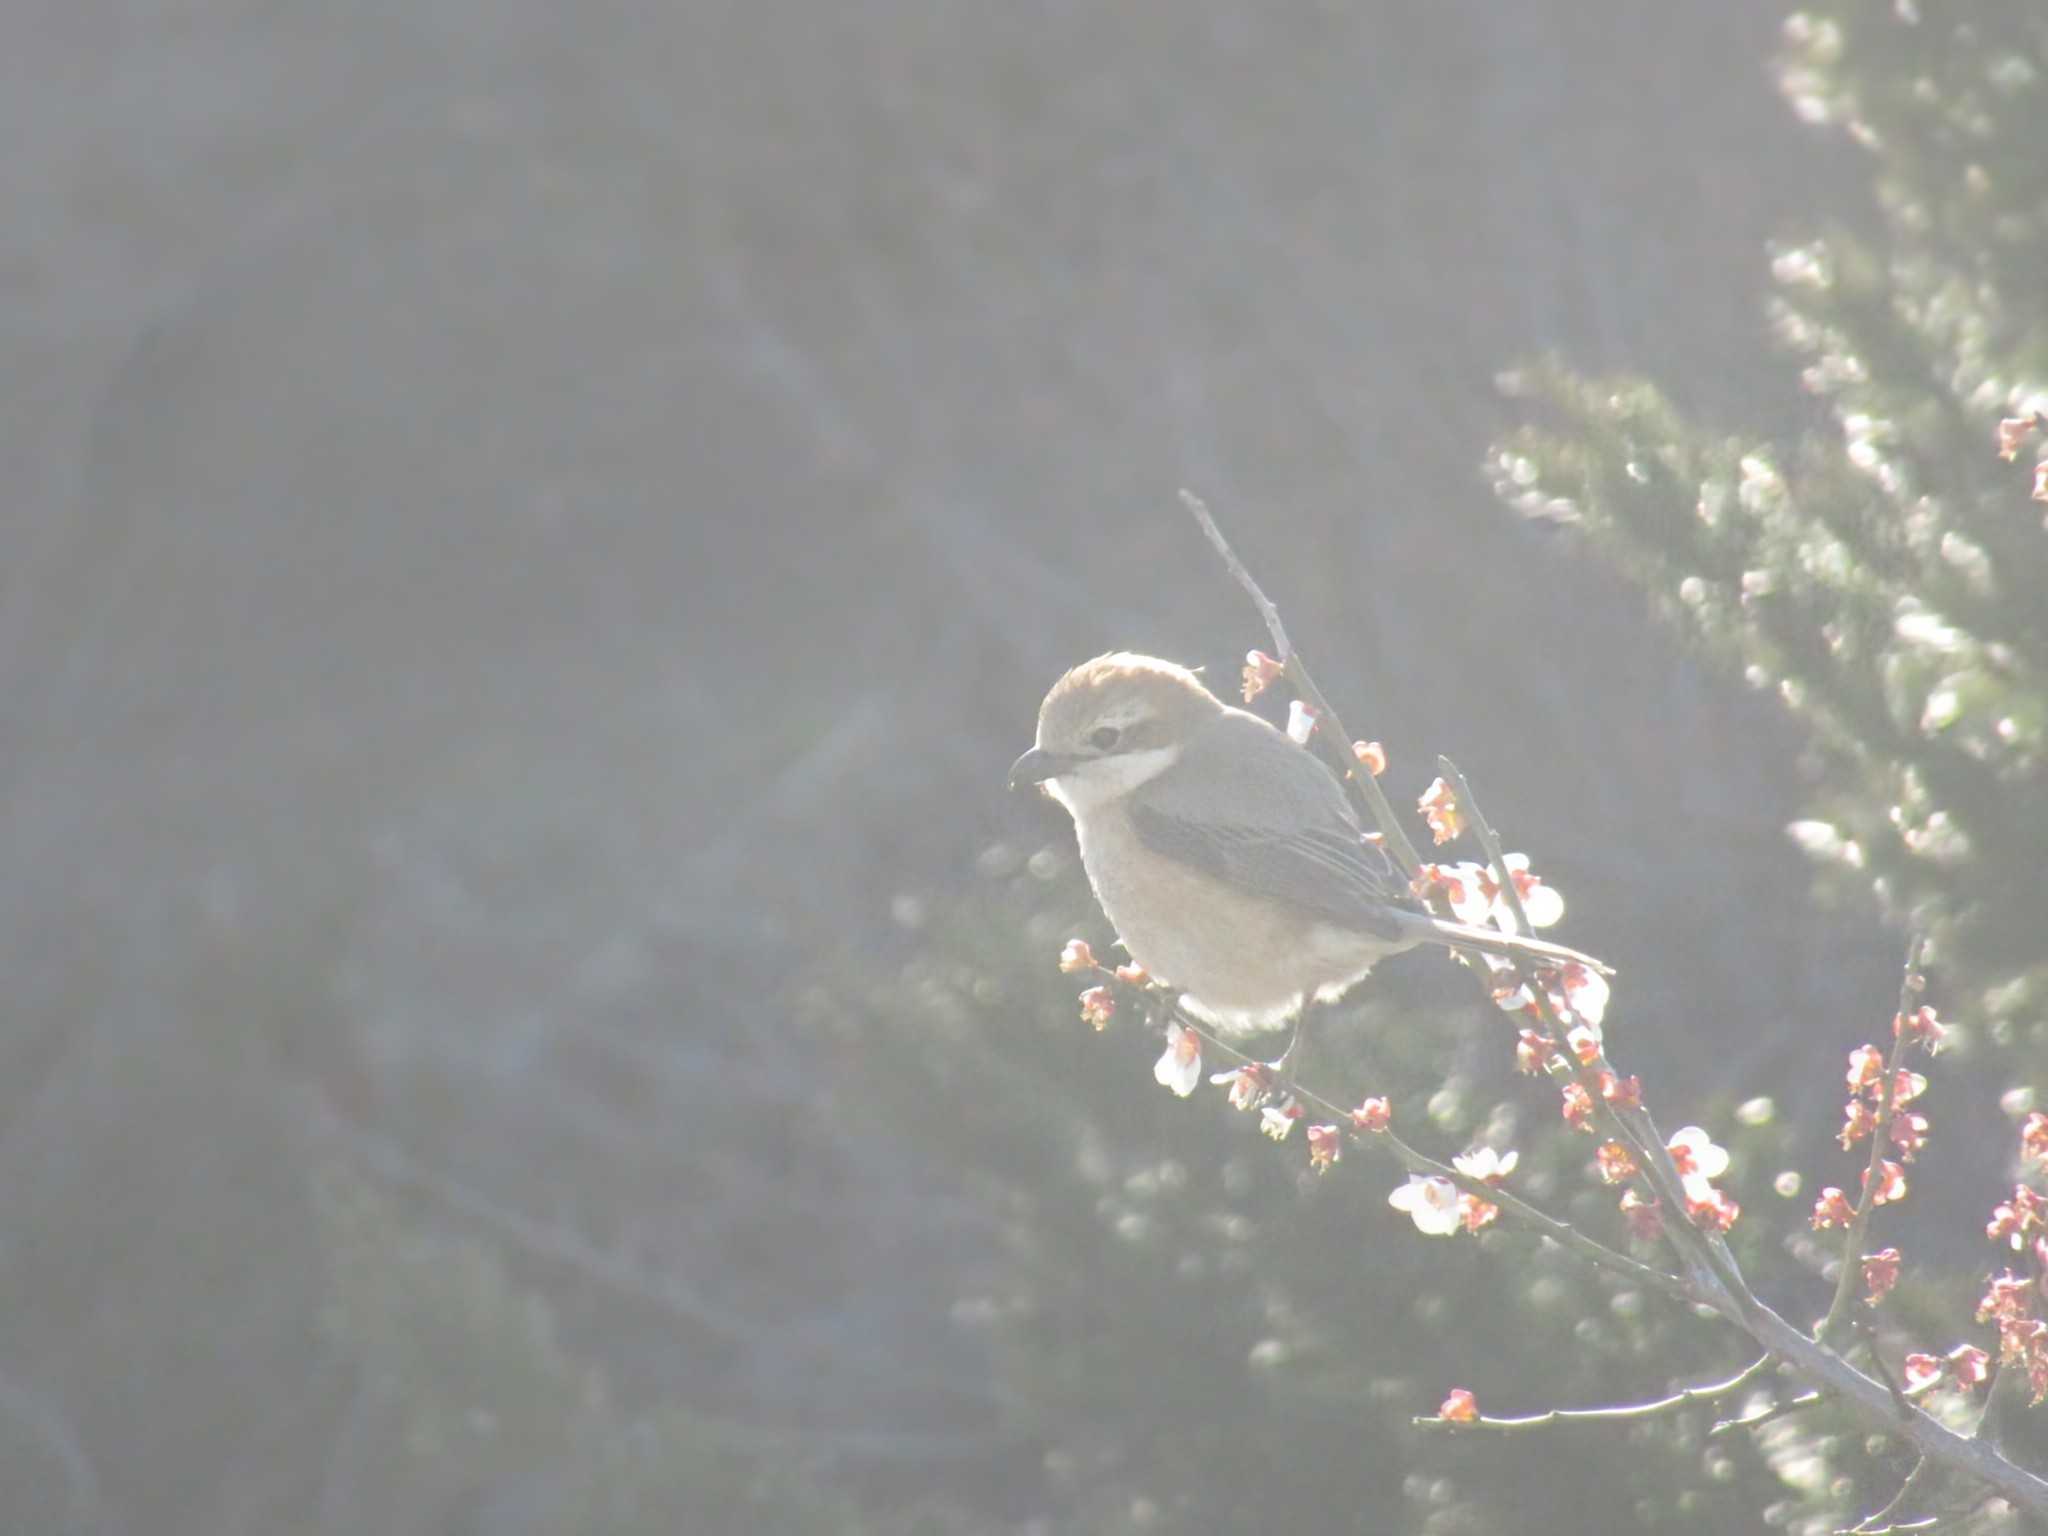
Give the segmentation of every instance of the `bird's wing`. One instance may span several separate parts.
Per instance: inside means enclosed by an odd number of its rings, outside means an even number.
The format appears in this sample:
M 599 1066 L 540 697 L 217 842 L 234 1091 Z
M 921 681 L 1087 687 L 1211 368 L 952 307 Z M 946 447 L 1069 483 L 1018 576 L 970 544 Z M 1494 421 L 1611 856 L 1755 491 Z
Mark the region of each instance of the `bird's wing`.
M 1200 764 L 1186 759 L 1129 795 L 1126 805 L 1134 831 L 1145 848 L 1232 884 L 1293 905 L 1312 915 L 1365 932 L 1394 938 L 1400 925 L 1387 907 L 1413 907 L 1406 883 L 1385 850 L 1365 840 L 1336 778 L 1309 753 L 1254 716 L 1231 709 L 1208 728 L 1226 741 L 1193 744 Z
M 1339 925 L 1393 940 L 1405 932 L 1392 909 L 1408 905 L 1405 885 L 1385 852 L 1344 822 L 1283 831 L 1269 827 L 1191 820 L 1134 799 L 1129 808 L 1130 821 L 1141 843 L 1152 853 L 1182 862 L 1231 885 L 1267 896 Z

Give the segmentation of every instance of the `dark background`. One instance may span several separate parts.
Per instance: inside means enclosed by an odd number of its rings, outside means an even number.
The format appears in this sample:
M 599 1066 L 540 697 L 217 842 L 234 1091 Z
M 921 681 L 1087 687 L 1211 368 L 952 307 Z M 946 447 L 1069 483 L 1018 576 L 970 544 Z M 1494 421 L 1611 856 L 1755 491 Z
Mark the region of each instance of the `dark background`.
M 1557 534 L 1504 513 L 1477 467 L 1510 412 L 1495 375 L 1532 353 L 1653 372 L 1691 409 L 1746 430 L 1793 432 L 1808 419 L 1787 370 L 1761 364 L 1768 239 L 1796 218 L 1863 216 L 1861 182 L 1779 102 L 1767 71 L 1775 4 L 824 4 L 45 2 L 15 6 L 0 75 L 0 454 L 8 532 L 0 589 L 0 1455 L 18 1528 L 187 1532 L 560 1529 L 521 1454 L 399 1502 L 377 1469 L 416 1344 L 380 1355 L 373 1305 L 475 1260 L 495 1301 L 451 1304 L 452 1331 L 514 1293 L 548 1300 L 556 1366 L 603 1371 L 611 1400 L 691 1412 L 882 1503 L 929 1485 L 993 1521 L 1063 1528 L 1031 1451 L 975 1449 L 989 1359 L 955 1339 L 959 1300 L 996 1260 L 986 1213 L 929 1127 L 856 1111 L 842 1059 L 805 1021 L 899 973 L 968 888 L 1068 834 L 1057 812 L 1001 793 L 1042 691 L 1072 661 L 1124 645 L 1231 672 L 1262 632 L 1174 502 L 1183 484 L 1212 500 L 1355 729 L 1388 743 L 1396 804 L 1410 803 L 1448 751 L 1573 903 L 1564 935 L 1622 967 L 1617 1023 L 1673 1123 L 1799 1080 L 1830 1097 L 1837 1057 L 1889 1011 L 1895 943 L 1862 914 L 1817 915 L 1782 829 L 1796 800 L 1796 744 L 1768 706 L 1692 669 L 1633 593 Z M 332 1210 L 362 1195 L 405 1232 L 348 1247 Z M 1091 1058 L 1131 1098 L 1156 1094 L 1130 1041 Z M 996 928 L 984 939 L 1047 971 L 1058 934 Z M 486 1380 L 450 1390 L 493 1426 L 521 1389 Z M 1206 1096 L 1166 1131 L 1221 1118 Z M 1076 875 L 1042 865 L 1076 913 Z

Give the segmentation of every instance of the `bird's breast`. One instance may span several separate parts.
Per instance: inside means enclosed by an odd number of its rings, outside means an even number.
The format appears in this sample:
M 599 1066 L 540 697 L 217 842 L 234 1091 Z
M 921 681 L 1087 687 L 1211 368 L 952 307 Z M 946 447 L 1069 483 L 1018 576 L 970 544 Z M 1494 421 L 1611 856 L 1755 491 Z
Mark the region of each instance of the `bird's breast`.
M 1111 806 L 1075 818 L 1082 859 L 1094 892 L 1128 953 L 1159 980 L 1182 990 L 1195 1010 L 1228 1027 L 1257 1028 L 1280 1024 L 1298 1011 L 1305 996 L 1338 991 L 1359 979 L 1393 945 L 1317 920 L 1301 911 L 1152 851 L 1137 836 L 1122 808 Z

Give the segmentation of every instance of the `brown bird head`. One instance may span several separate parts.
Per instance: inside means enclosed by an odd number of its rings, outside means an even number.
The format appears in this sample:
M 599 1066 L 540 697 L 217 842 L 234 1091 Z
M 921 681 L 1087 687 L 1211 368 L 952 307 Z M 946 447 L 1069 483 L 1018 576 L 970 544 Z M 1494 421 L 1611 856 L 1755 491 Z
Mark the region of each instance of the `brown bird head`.
M 1095 658 L 1071 669 L 1051 689 L 1041 705 L 1035 746 L 1012 765 L 1011 788 L 1043 783 L 1071 807 L 1077 796 L 1101 798 L 1122 794 L 1172 765 L 1189 734 L 1225 708 L 1191 670 L 1172 662 L 1119 651 Z

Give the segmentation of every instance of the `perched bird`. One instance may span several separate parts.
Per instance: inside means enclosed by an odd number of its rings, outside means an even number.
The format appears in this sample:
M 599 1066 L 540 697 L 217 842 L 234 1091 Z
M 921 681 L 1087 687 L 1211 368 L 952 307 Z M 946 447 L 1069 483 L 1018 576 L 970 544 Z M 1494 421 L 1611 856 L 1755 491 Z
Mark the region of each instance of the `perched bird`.
M 1334 1001 L 1386 955 L 1423 944 L 1607 969 L 1596 960 L 1560 945 L 1445 920 L 1423 909 L 1382 847 L 1367 839 L 1337 778 L 1308 751 L 1255 714 L 1223 704 L 1186 667 L 1142 655 L 1113 652 L 1074 667 L 1053 686 L 1040 708 L 1035 744 L 1012 765 L 1010 786 L 1039 785 L 1070 812 L 1092 889 L 1130 956 L 1160 981 L 1180 990 L 1189 1011 L 1227 1030 L 1264 1029 L 1297 1020 L 1309 1000 Z

